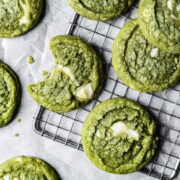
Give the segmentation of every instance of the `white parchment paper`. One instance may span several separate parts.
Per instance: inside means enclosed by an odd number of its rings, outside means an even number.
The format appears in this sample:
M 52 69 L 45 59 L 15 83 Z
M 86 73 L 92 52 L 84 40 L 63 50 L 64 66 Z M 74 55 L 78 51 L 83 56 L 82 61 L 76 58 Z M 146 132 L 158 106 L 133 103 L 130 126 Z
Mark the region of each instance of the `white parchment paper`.
M 46 8 L 44 17 L 34 29 L 28 33 L 20 37 L 12 39 L 3 39 L 0 48 L 0 57 L 3 58 L 4 62 L 10 65 L 19 76 L 22 86 L 22 99 L 18 114 L 12 122 L 7 126 L 1 129 L 0 130 L 0 163 L 15 156 L 26 155 L 39 157 L 51 164 L 58 172 L 63 179 L 68 180 L 109 180 L 153 180 L 153 178 L 140 173 L 136 173 L 128 175 L 115 175 L 106 173 L 98 169 L 88 161 L 84 154 L 84 153 L 37 135 L 33 130 L 32 125 L 33 117 L 36 111 L 37 105 L 26 92 L 26 87 L 30 82 L 42 79 L 41 72 L 44 70 L 50 70 L 54 63 L 52 56 L 49 49 L 49 43 L 51 38 L 56 35 L 66 34 L 70 21 L 73 15 L 73 11 L 67 4 L 66 0 L 46 0 Z M 32 55 L 35 61 L 34 64 L 30 65 L 26 62 L 26 56 Z M 15 120 L 19 117 L 22 121 L 19 123 Z M 14 137 L 18 133 L 20 137 Z M 29 78 L 29 73 L 31 74 L 31 78 Z

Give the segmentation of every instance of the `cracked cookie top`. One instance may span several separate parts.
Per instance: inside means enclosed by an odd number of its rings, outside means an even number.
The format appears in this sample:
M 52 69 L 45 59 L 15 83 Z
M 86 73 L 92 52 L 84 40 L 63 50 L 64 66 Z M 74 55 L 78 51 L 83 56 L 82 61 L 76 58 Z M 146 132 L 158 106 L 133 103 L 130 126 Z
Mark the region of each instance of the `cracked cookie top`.
M 133 0 L 94 0 L 68 0 L 68 2 L 70 5 L 77 13 L 90 19 L 99 20 L 106 21 L 104 20 L 109 20 L 121 15 L 133 2 Z
M 0 127 L 2 127 L 6 125 L 12 118 L 15 112 L 17 106 L 19 102 L 20 96 L 20 87 L 19 82 L 16 76 L 12 70 L 6 65 L 2 63 L 0 63 Z
M 38 20 L 41 14 L 43 4 L 43 0 L 1 0 L 0 3 L 0 37 L 3 38 L 9 38 L 19 36 L 30 30 L 36 23 Z
M 127 23 L 120 32 L 116 38 L 113 47 L 113 65 L 116 72 L 121 80 L 125 83 L 132 88 L 142 92 L 154 92 L 161 91 L 168 88 L 172 86 L 179 80 L 180 76 L 180 55 L 178 54 L 168 53 L 152 45 L 146 40 L 142 34 L 140 29 L 138 20 L 134 20 Z
M 155 122 L 150 118 L 148 114 L 141 106 L 130 100 L 122 98 L 114 98 L 106 101 L 98 105 L 90 112 L 85 121 L 82 132 L 82 141 L 85 152 L 88 157 L 96 166 L 105 171 L 122 174 L 130 173 L 136 171 L 140 169 L 146 164 L 147 164 L 152 157 L 154 155 L 157 143 L 157 138 L 155 135 Z
M 148 40 L 151 43 L 155 46 L 167 52 L 174 53 L 180 53 L 180 0 L 141 0 L 138 15 L 141 30 L 143 34 Z
M 53 169 L 47 164 L 43 161 L 39 159 L 30 157 L 20 156 L 22 157 L 18 157 L 8 160 L 2 164 L 0 166 L 0 179 L 7 180 L 11 180 L 9 179 L 16 180 L 36 180 L 34 179 L 41 180 L 60 180 L 60 179 Z
M 28 87 L 28 90 L 31 96 L 40 104 L 50 110 L 57 112 L 68 112 L 72 110 L 80 107 L 84 105 L 95 96 L 98 92 L 101 86 L 102 72 L 102 65 L 100 60 L 95 51 L 85 42 L 78 37 L 72 36 L 56 36 L 51 41 L 51 50 L 54 57 L 56 63 L 55 67 L 48 78 L 41 82 L 33 84 Z

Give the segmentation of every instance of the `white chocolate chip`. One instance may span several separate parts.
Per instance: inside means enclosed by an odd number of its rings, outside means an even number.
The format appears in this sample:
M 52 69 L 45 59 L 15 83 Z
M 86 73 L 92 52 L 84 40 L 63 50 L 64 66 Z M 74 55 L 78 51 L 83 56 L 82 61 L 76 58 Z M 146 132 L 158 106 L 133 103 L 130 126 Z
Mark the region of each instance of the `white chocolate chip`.
M 20 25 L 24 24 L 28 24 L 30 21 L 29 17 L 30 11 L 30 7 L 27 0 L 23 0 L 26 2 L 24 2 L 21 0 L 20 0 L 20 4 L 23 10 L 24 14 L 24 15 L 20 20 Z
M 100 133 L 97 129 L 96 134 L 96 136 L 99 137 L 102 135 Z
M 78 87 L 80 88 L 77 88 L 76 92 L 74 94 L 76 97 L 82 100 L 92 99 L 91 98 L 93 97 L 94 91 L 93 93 L 93 89 L 91 85 L 92 84 L 87 84 L 89 85 Z
M 173 0 L 168 0 L 167 2 L 167 6 L 172 12 L 173 8 Z
M 120 133 L 125 132 L 126 134 L 127 130 L 127 126 L 122 122 L 120 121 L 116 123 L 114 123 L 111 127 L 111 128 L 113 131 L 114 135 L 116 135 Z
M 178 18 L 172 14 L 171 13 L 171 18 L 176 20 Z
M 180 11 L 180 3 L 178 6 L 177 4 L 176 10 L 179 11 Z
M 112 131 L 115 136 L 121 133 L 125 133 L 126 134 L 130 137 L 136 139 L 134 140 L 139 140 L 139 134 L 135 131 L 131 129 L 128 129 L 125 123 L 124 123 L 120 121 L 115 123 L 111 126 Z
M 26 16 L 23 16 L 20 21 L 20 25 L 24 24 L 28 24 L 28 20 Z
M 131 129 L 130 128 L 127 132 L 128 136 L 134 138 L 135 140 L 139 140 L 139 134 L 135 131 Z
M 15 177 L 14 176 L 13 180 L 19 180 L 19 178 Z
M 3 180 L 10 180 L 10 175 L 8 174 L 9 175 L 5 175 L 3 178 Z
M 73 82 L 75 79 L 74 74 L 72 72 L 70 68 L 62 66 L 63 65 L 58 65 L 58 69 L 62 71 L 69 76 L 69 77 Z
M 159 49 L 158 48 L 154 48 L 152 49 L 150 54 L 152 58 L 157 57 L 159 52 Z

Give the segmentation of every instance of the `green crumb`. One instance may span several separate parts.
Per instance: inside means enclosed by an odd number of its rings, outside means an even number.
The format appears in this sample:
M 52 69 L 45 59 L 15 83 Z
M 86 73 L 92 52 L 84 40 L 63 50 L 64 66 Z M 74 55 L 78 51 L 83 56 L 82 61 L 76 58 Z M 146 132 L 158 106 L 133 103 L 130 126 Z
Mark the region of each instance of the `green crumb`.
M 15 137 L 19 137 L 19 133 L 16 133 L 12 136 Z
M 21 121 L 21 119 L 19 118 L 16 120 L 19 124 Z
M 34 60 L 32 56 L 28 56 L 27 59 L 28 64 L 33 64 L 34 62 Z
M 48 76 L 49 73 L 46 71 L 42 71 L 42 76 Z

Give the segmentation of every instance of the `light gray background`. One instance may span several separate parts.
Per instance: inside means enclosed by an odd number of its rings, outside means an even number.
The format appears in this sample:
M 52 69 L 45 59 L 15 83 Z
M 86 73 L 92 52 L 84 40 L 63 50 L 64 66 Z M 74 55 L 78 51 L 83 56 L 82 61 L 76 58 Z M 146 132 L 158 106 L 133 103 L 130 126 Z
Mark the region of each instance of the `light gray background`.
M 53 36 L 61 34 L 66 34 L 69 24 L 74 12 L 72 10 L 67 4 L 66 0 L 47 0 L 45 17 L 41 21 L 32 31 L 23 36 L 12 39 L 3 39 L 0 53 L 0 57 L 16 71 L 22 84 L 22 89 L 23 89 L 21 106 L 16 117 L 9 125 L 0 130 L 0 163 L 15 156 L 25 155 L 30 156 L 35 156 L 43 159 L 53 166 L 64 180 L 101 180 L 99 179 L 107 180 L 138 180 L 153 180 L 153 178 L 140 173 L 136 173 L 128 175 L 115 175 L 106 173 L 98 169 L 89 162 L 85 156 L 84 153 L 50 140 L 39 136 L 33 131 L 32 126 L 33 116 L 35 113 L 37 105 L 26 92 L 26 87 L 30 82 L 39 80 L 42 78 L 41 74 L 42 70 L 49 70 L 52 66 L 54 62 L 49 50 L 49 41 Z M 31 65 L 27 65 L 26 58 L 26 57 L 30 55 L 34 56 L 35 63 Z M 18 123 L 15 119 L 21 118 L 22 122 Z M 18 132 L 19 137 L 13 136 Z M 29 74 L 31 74 L 31 78 L 29 78 Z

